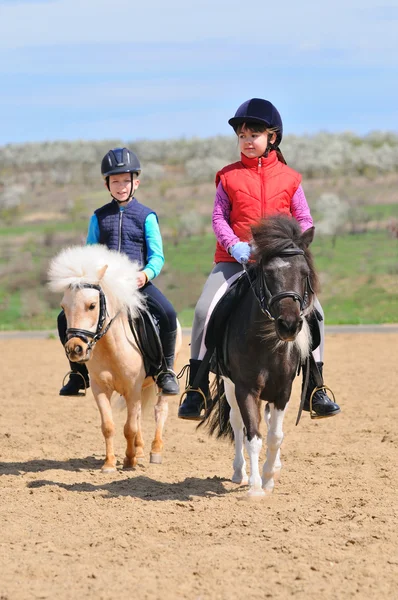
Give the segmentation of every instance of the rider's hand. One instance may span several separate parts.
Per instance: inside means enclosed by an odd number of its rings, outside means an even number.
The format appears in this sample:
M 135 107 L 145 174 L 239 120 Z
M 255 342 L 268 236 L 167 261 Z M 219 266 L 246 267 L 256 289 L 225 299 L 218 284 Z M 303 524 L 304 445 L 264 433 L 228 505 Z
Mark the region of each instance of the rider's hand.
M 137 278 L 137 286 L 139 289 L 143 287 L 148 281 L 148 278 L 145 272 L 143 271 L 142 271 L 138 273 Z
M 248 262 L 250 258 L 251 250 L 250 245 L 246 242 L 238 242 L 230 248 L 230 253 L 235 260 L 241 264 L 244 264 Z

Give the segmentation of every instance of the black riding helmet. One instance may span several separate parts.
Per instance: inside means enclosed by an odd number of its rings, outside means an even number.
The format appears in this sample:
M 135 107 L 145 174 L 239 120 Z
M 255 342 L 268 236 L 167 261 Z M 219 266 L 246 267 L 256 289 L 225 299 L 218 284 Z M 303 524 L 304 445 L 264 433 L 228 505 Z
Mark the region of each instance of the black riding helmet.
M 139 160 L 135 153 L 127 148 L 114 148 L 107 153 L 102 160 L 101 165 L 101 171 L 102 175 L 106 181 L 107 188 L 110 190 L 109 185 L 109 176 L 117 174 L 127 173 L 131 173 L 131 192 L 129 198 L 133 197 L 133 175 L 135 174 L 139 175 L 141 172 L 141 168 Z
M 249 127 L 251 123 L 261 124 L 276 130 L 276 141 L 274 145 L 277 147 L 281 142 L 283 135 L 283 125 L 281 117 L 275 106 L 270 102 L 266 100 L 258 98 L 252 98 L 239 106 L 233 118 L 229 119 L 228 123 L 232 126 L 235 132 L 240 124 L 247 123 Z
M 102 175 L 105 179 L 113 174 L 126 173 L 137 173 L 138 176 L 142 170 L 137 156 L 132 151 L 127 148 L 114 148 L 107 153 L 102 160 L 101 165 L 101 171 Z

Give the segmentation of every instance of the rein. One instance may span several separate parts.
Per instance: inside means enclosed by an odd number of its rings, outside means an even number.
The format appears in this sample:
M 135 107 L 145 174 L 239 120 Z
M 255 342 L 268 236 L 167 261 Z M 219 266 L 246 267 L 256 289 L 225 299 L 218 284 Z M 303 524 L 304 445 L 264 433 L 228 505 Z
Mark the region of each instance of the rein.
M 120 313 L 120 310 L 116 314 L 109 322 L 105 328 L 103 328 L 107 314 L 106 299 L 102 289 L 99 285 L 91 284 L 84 284 L 79 287 L 97 290 L 99 292 L 100 304 L 100 309 L 96 331 L 95 333 L 88 330 L 77 328 L 68 328 L 66 331 L 66 342 L 73 337 L 77 337 L 88 344 L 87 351 L 91 351 L 96 343 L 105 335 L 117 317 Z M 88 341 L 90 337 L 92 341 Z
M 267 286 L 262 259 L 259 263 L 260 271 L 260 294 L 259 296 L 253 283 L 245 263 L 243 264 L 243 268 L 249 280 L 250 286 L 255 297 L 259 305 L 261 311 L 270 321 L 275 321 L 275 318 L 272 314 L 272 308 L 274 304 L 285 298 L 291 298 L 295 301 L 299 302 L 300 308 L 300 315 L 301 317 L 308 302 L 308 294 L 307 287 L 312 291 L 312 287 L 308 276 L 306 280 L 305 288 L 303 297 L 295 291 L 286 291 L 273 295 Z M 288 257 L 306 254 L 303 250 L 297 247 L 282 249 L 277 255 L 277 257 Z

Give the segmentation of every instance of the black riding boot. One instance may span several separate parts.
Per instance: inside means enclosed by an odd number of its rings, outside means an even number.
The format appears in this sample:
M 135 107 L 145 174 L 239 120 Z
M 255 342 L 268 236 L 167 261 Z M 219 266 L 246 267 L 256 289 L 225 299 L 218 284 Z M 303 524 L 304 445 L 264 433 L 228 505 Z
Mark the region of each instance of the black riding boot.
M 175 331 L 168 333 L 163 341 L 163 350 L 167 371 L 164 371 L 159 374 L 156 380 L 157 385 L 165 395 L 179 395 L 179 384 L 176 375 L 174 371 L 175 349 L 177 330 Z
M 201 392 L 196 389 L 187 392 L 185 398 L 178 411 L 178 417 L 183 419 L 192 420 L 201 420 L 201 411 L 206 407 L 204 397 L 209 398 L 209 366 L 205 372 L 200 382 L 198 387 L 201 391 Z M 190 367 L 189 380 L 187 389 L 192 386 L 202 361 L 195 359 L 190 359 Z
M 326 390 L 322 389 L 316 391 L 312 399 L 312 410 L 319 417 L 329 417 L 340 413 L 340 407 L 327 396 Z M 310 411 L 310 397 L 316 386 L 313 375 L 310 370 L 308 386 L 306 394 L 306 398 L 304 403 L 303 410 Z M 323 370 L 323 362 L 317 362 L 317 367 L 322 377 Z M 305 369 L 303 369 L 303 383 L 305 379 Z
M 86 365 L 83 363 L 77 363 L 69 361 L 71 371 L 68 382 L 60 389 L 59 395 L 64 396 L 77 396 L 81 395 L 80 390 L 84 390 L 90 386 L 89 377 Z

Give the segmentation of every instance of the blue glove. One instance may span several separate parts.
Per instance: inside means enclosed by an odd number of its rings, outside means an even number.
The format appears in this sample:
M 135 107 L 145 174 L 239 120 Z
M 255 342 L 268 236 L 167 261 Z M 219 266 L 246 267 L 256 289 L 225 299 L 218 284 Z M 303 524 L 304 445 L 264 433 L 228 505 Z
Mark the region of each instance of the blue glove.
M 250 245 L 246 242 L 239 242 L 231 247 L 230 252 L 232 256 L 235 260 L 241 264 L 247 263 L 250 257 L 251 251 Z

